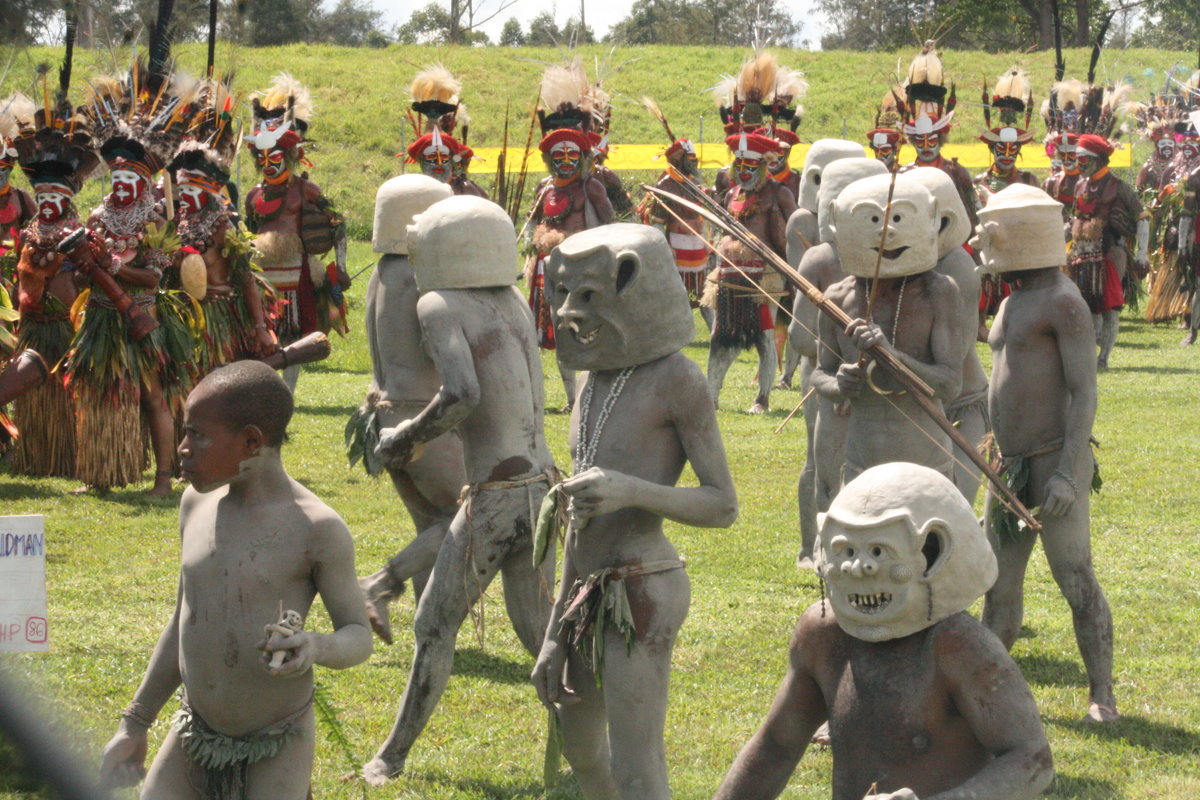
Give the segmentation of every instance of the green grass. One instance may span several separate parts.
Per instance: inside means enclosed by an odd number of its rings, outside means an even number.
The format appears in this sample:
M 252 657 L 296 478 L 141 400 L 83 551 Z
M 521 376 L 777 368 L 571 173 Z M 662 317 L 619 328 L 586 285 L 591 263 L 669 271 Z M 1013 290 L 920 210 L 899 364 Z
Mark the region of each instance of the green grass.
M 1200 684 L 1197 675 L 1195 521 L 1200 518 L 1200 502 L 1192 485 L 1200 439 L 1194 424 L 1196 382 L 1195 351 L 1176 347 L 1179 331 L 1127 318 L 1110 370 L 1100 378 L 1100 409 L 1096 426 L 1106 487 L 1092 502 L 1096 568 L 1114 611 L 1117 691 L 1124 720 L 1100 731 L 1077 723 L 1086 706 L 1086 683 L 1066 606 L 1037 550 L 1027 579 L 1026 634 L 1013 652 L 1030 682 L 1055 753 L 1058 775 L 1050 796 L 1058 798 L 1177 798 L 1200 787 Z M 779 435 L 771 433 L 798 399 L 797 392 L 776 392 L 774 409 L 765 419 L 742 413 L 752 403 L 754 360 L 747 354 L 730 370 L 719 418 L 739 493 L 741 517 L 729 530 L 696 530 L 668 524 L 668 534 L 688 559 L 693 591 L 691 612 L 676 649 L 666 739 L 674 795 L 685 800 L 710 796 L 739 749 L 763 718 L 785 668 L 786 639 L 801 610 L 818 596 L 816 580 L 792 567 L 798 544 L 794 486 L 804 452 L 803 425 L 793 422 Z M 3 663 L 31 679 L 30 694 L 75 727 L 80 754 L 93 762 L 141 677 L 154 642 L 170 614 L 177 572 L 176 503 L 146 500 L 136 487 L 102 496 L 68 497 L 69 481 L 24 479 L 0 475 L 0 507 L 10 514 L 41 513 L 47 516 L 52 652 L 4 657 Z M 495 588 L 486 595 L 487 643 L 481 650 L 469 630 L 460 637 L 454 678 L 412 754 L 407 775 L 387 789 L 366 791 L 371 798 L 538 798 L 545 716 L 525 678 L 533 664 L 504 622 L 500 593 Z M 343 515 L 356 538 L 359 572 L 372 571 L 412 536 L 411 524 L 387 482 L 347 468 L 341 453 L 341 425 L 367 389 L 368 363 L 360 324 L 348 338 L 335 342 L 333 357 L 302 375 L 286 462 L 291 472 Z M 390 728 L 410 663 L 412 600 L 407 595 L 396 603 L 397 646 L 379 646 L 368 664 L 344 672 L 320 671 L 360 758 L 368 758 Z M 341 783 L 345 760 L 327 736 L 320 736 L 313 786 L 318 797 L 362 797 L 361 785 Z M 830 755 L 817 750 L 805 756 L 785 798 L 828 798 Z M 567 465 L 566 416 L 551 413 L 545 425 L 556 459 Z M 544 361 L 549 408 L 560 407 L 565 399 L 548 356 Z M 361 321 L 363 280 L 350 292 L 352 320 Z M 17 790 L 0 769 L 0 798 L 29 797 Z M 700 338 L 686 352 L 703 364 L 706 343 Z M 569 778 L 552 797 L 577 797 Z M 167 727 L 161 721 L 153 733 L 155 745 Z M 358 260 L 370 258 L 362 245 L 354 245 Z M 321 611 L 313 625 L 328 626 Z
M 1037 550 L 1027 577 L 1026 634 L 1013 648 L 1040 708 L 1056 759 L 1055 798 L 1180 798 L 1200 791 L 1200 651 L 1195 625 L 1200 577 L 1195 544 L 1200 501 L 1193 485 L 1200 434 L 1195 424 L 1197 353 L 1176 347 L 1180 332 L 1128 318 L 1108 373 L 1100 377 L 1100 407 L 1096 427 L 1106 488 L 1092 501 L 1094 557 L 1115 621 L 1116 691 L 1125 720 L 1100 731 L 1077 723 L 1086 706 L 1086 683 L 1065 604 Z M 800 395 L 779 391 L 767 419 L 742 413 L 753 401 L 753 359 L 745 354 L 729 373 L 719 418 L 739 492 L 741 519 L 729 530 L 694 530 L 668 524 L 668 534 L 688 559 L 693 589 L 692 610 L 676 647 L 666 749 L 676 798 L 707 798 L 764 715 L 783 673 L 787 638 L 800 611 L 819 596 L 816 581 L 792 567 L 798 544 L 794 488 L 804 454 L 804 426 L 795 420 L 779 435 L 772 433 Z M 177 571 L 176 500 L 147 501 L 136 487 L 105 496 L 67 497 L 70 481 L 24 479 L 0 474 L 0 509 L 7 514 L 43 513 L 47 518 L 52 652 L 3 657 L 2 663 L 30 679 L 29 694 L 74 728 L 80 754 L 93 763 L 138 682 L 173 601 Z M 381 51 L 298 46 L 237 53 L 241 84 L 254 88 L 284 64 L 314 88 L 319 114 L 311 132 L 320 143 L 313 174 L 351 216 L 353 233 L 365 236 L 376 185 L 395 171 L 400 105 L 415 67 L 439 57 L 462 76 L 475 119 L 472 142 L 496 143 L 506 97 L 512 99 L 514 121 L 532 99 L 540 66 L 517 58 L 553 58 L 551 51 L 391 48 Z M 460 639 L 454 677 L 401 780 L 367 798 L 538 798 L 545 716 L 525 678 L 533 663 L 504 624 L 500 594 L 494 589 L 486 596 L 487 640 L 481 650 L 468 630 Z M 345 466 L 341 426 L 368 388 L 369 364 L 361 326 L 365 274 L 349 294 L 353 332 L 302 377 L 285 461 L 291 472 L 344 516 L 356 539 L 359 572 L 372 571 L 412 536 L 411 523 L 389 485 Z M 369 663 L 345 672 L 320 671 L 360 758 L 368 758 L 390 728 L 411 660 L 412 599 L 395 603 L 398 645 L 378 648 Z M 654 93 L 684 136 L 701 113 L 710 132 L 716 113 L 700 91 L 743 57 L 741 50 L 647 48 L 617 52 L 615 61 L 637 59 L 611 79 L 618 98 Z M 810 138 L 840 134 L 843 114 L 851 137 L 865 129 L 898 54 L 793 53 L 781 59 L 807 71 L 813 84 L 803 133 Z M 363 797 L 362 785 L 342 783 L 343 757 L 322 734 L 314 770 L 314 792 L 321 798 Z M 785 798 L 828 798 L 830 761 L 827 751 L 806 754 Z M 949 53 L 945 61 L 964 86 L 1000 74 L 1017 56 Z M 1141 72 L 1174 64 L 1175 53 L 1130 51 L 1109 58 L 1108 70 L 1160 86 Z M 646 115 L 629 105 L 619 112 L 615 141 L 654 141 L 660 134 Z M 565 415 L 546 416 L 547 435 L 560 465 L 568 465 Z M 8 762 L 0 750 L 0 798 L 25 798 Z M 561 407 L 565 400 L 550 357 L 544 355 L 548 408 Z M 1020 57 L 1044 87 L 1052 61 L 1044 53 Z M 359 241 L 351 247 L 350 264 L 367 264 L 375 256 Z M 703 365 L 706 341 L 701 337 L 686 352 Z M 182 61 L 196 70 L 200 49 L 188 47 Z M 552 797 L 578 797 L 568 778 Z M 27 74 L 30 62 L 21 54 L 13 73 Z M 1087 57 L 1072 50 L 1068 61 L 1081 68 Z M 975 127 L 966 124 L 955 135 L 965 141 Z M 155 746 L 166 729 L 162 721 L 153 732 Z M 979 118 L 964 105 L 964 123 Z M 57 55 L 35 50 L 29 60 Z

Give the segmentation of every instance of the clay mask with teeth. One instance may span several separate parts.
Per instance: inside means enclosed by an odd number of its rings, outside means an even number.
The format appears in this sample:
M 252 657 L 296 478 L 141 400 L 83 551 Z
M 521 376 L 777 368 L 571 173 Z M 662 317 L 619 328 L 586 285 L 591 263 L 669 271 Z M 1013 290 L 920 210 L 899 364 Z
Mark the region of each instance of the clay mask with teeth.
M 908 636 L 968 607 L 992 585 L 997 575 L 996 561 L 970 506 L 947 478 L 927 467 L 898 462 L 870 468 L 841 490 L 825 515 L 819 515 L 816 568 L 824 579 L 838 624 L 847 634 L 873 643 Z
M 834 202 L 830 227 L 836 242 L 843 270 L 848 275 L 871 279 L 876 273 L 876 263 L 880 278 L 896 278 L 928 271 L 937 265 L 939 223 L 933 197 L 925 187 L 915 180 L 896 180 L 892 201 L 887 204 L 891 175 L 883 174 L 858 180 L 846 187 Z M 887 220 L 887 233 L 883 236 L 885 216 Z
M 554 311 L 557 357 L 564 366 L 578 370 L 612 370 L 644 363 L 672 354 L 691 342 L 694 330 L 690 306 L 667 241 L 659 230 L 643 225 L 620 223 L 598 227 L 573 235 L 552 251 L 547 272 L 550 301 Z

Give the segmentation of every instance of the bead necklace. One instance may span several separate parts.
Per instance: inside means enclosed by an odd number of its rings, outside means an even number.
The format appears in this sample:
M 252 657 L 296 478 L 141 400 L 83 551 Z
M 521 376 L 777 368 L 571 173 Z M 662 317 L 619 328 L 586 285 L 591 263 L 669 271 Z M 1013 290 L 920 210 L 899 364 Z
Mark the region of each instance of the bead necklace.
M 177 232 L 183 245 L 193 247 L 201 253 L 207 251 L 212 244 L 214 231 L 228 218 L 228 210 L 222 203 L 211 198 L 200 210 L 180 215 Z
M 909 276 L 903 276 L 898 296 L 892 329 L 892 334 L 889 342 L 895 347 L 896 338 L 903 300 L 904 293 Z M 868 286 L 868 297 L 875 287 Z
M 603 402 L 591 437 L 587 435 L 588 418 L 594 390 L 594 373 L 589 373 L 581 401 L 578 435 L 575 456 L 575 474 L 579 474 L 593 466 L 603 428 L 636 365 L 623 368 L 613 382 Z

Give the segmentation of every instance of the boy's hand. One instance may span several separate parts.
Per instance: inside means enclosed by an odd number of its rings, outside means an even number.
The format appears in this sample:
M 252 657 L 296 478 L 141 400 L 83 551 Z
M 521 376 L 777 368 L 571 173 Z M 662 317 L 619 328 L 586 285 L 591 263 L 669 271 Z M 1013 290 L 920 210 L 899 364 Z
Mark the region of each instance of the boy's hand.
M 864 800 L 919 800 L 919 797 L 910 789 L 904 788 L 895 792 L 876 794 L 871 794 L 864 797 Z
M 566 658 L 565 645 L 548 636 L 544 642 L 531 676 L 540 701 L 548 708 L 552 710 L 557 702 L 565 705 L 579 702 L 579 697 L 565 686 L 562 680 Z
M 302 675 L 311 670 L 316 658 L 316 644 L 313 635 L 304 631 L 298 631 L 290 636 L 271 640 L 264 640 L 257 645 L 264 653 L 261 659 L 270 676 L 291 677 Z M 278 651 L 288 651 L 288 655 L 278 667 L 270 667 L 271 654 Z
M 123 723 L 118 732 L 105 747 L 102 758 L 101 771 L 101 780 L 109 786 L 116 788 L 135 786 L 146 776 L 145 761 L 148 750 L 147 731 L 137 726 L 128 727 Z
M 571 498 L 571 513 L 577 522 L 584 522 L 592 517 L 610 513 L 634 505 L 636 486 L 630 476 L 615 470 L 596 467 L 592 467 L 562 483 L 561 489 Z

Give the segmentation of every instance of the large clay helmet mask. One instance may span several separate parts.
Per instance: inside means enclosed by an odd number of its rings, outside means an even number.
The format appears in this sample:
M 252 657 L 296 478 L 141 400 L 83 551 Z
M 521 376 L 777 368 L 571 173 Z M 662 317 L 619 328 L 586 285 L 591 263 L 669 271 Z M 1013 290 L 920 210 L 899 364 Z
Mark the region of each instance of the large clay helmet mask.
M 967 212 L 960 195 L 951 178 L 941 169 L 912 169 L 898 176 L 898 181 L 916 181 L 925 187 L 934 198 L 938 224 L 938 258 L 942 258 L 956 248 L 961 247 L 972 233 Z
M 825 582 L 837 622 L 847 634 L 866 641 L 879 642 L 911 635 L 967 608 L 990 588 L 998 574 L 996 559 L 972 509 L 951 481 L 936 471 L 920 465 L 898 462 L 872 467 L 843 488 L 825 514 L 818 515 L 819 532 L 816 550 L 816 569 Z
M 806 154 L 802 171 L 799 195 L 797 205 L 815 214 L 818 213 L 818 193 L 822 178 L 821 173 L 827 165 L 839 159 L 865 157 L 866 153 L 862 145 L 848 140 L 834 139 L 821 139 L 813 143 Z
M 418 290 L 422 292 L 433 290 L 481 288 L 512 286 L 516 281 L 517 247 L 515 230 L 506 212 L 494 202 L 471 195 L 457 195 L 438 201 L 416 216 L 407 230 L 408 250 Z
M 979 224 L 970 243 L 981 255 L 980 273 L 996 274 L 1062 266 L 1067 262 L 1066 244 L 1062 235 L 1061 217 L 1063 205 L 1038 188 L 1016 182 L 994 194 L 979 215 Z
M 834 202 L 831 226 L 842 267 L 845 274 L 865 278 L 874 278 L 878 266 L 878 277 L 886 279 L 903 277 L 932 270 L 938 262 L 937 236 L 938 226 L 934 198 L 919 182 L 897 180 L 889 209 L 888 194 L 891 176 L 884 174 L 855 181 L 840 193 Z M 886 240 L 883 236 L 885 215 L 887 219 Z
M 424 174 L 407 174 L 394 177 L 384 182 L 377 191 L 372 236 L 372 249 L 378 253 L 408 254 L 408 226 L 412 224 L 415 217 L 440 200 L 451 197 L 453 192 L 447 184 Z
M 694 333 L 692 312 L 669 245 L 660 230 L 644 225 L 617 223 L 590 229 L 567 238 L 552 251 L 547 270 L 550 301 L 553 306 L 557 357 L 564 367 L 579 370 L 611 370 L 646 363 L 676 352 L 691 342 Z
M 848 186 L 859 179 L 886 173 L 888 169 L 883 162 L 876 159 L 863 157 L 840 158 L 827 165 L 821 175 L 821 181 L 817 196 L 817 216 L 820 242 L 833 242 L 833 234 L 831 226 L 832 204 L 839 194 Z

